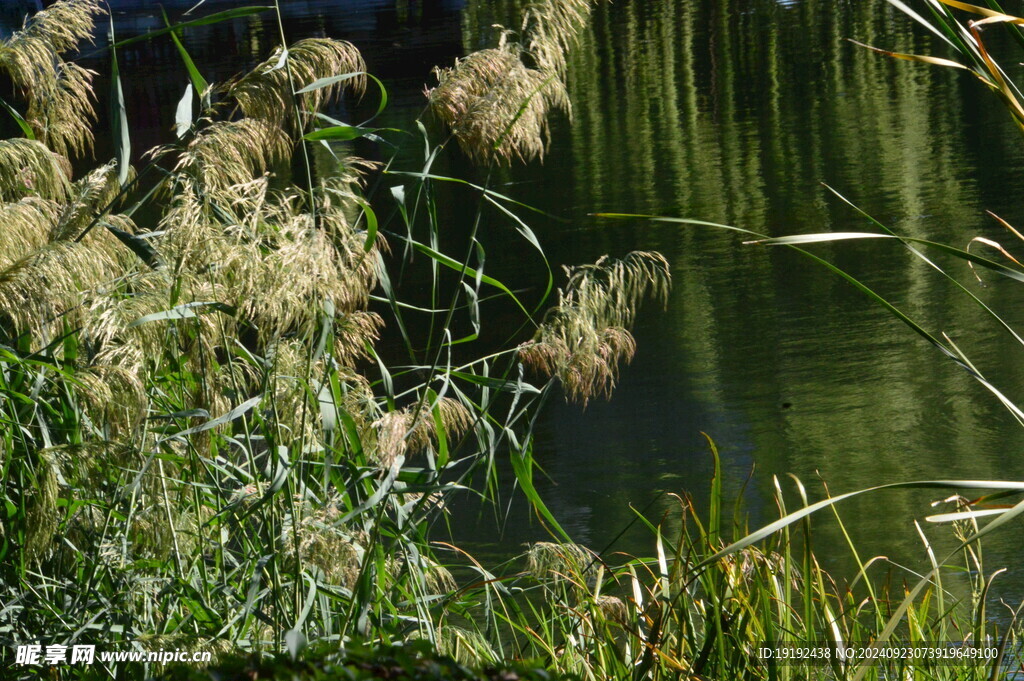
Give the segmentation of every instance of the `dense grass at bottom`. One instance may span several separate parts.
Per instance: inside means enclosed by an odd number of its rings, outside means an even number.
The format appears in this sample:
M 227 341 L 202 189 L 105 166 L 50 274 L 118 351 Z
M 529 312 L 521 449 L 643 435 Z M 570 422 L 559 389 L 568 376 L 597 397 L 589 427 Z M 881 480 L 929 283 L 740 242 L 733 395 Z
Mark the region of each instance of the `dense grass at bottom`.
M 176 666 L 158 678 L 162 681 L 254 681 L 258 680 L 305 681 L 384 679 L 399 681 L 566 681 L 575 677 L 556 674 L 536 664 L 519 663 L 477 668 L 471 668 L 437 652 L 427 641 L 417 641 L 401 646 L 353 649 L 342 655 L 329 649 L 315 651 L 296 660 L 286 653 L 269 658 L 237 657 L 206 668 Z

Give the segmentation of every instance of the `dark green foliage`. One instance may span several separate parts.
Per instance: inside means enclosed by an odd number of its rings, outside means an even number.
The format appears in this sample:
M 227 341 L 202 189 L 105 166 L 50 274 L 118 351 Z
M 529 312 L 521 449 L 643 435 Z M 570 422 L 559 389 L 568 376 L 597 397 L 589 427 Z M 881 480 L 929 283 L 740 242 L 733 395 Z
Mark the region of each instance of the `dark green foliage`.
M 342 656 L 325 651 L 307 654 L 296 662 L 283 653 L 270 659 L 255 660 L 243 658 L 235 658 L 205 669 L 178 667 L 157 677 L 158 681 L 368 681 L 374 679 L 386 679 L 392 681 L 571 681 L 574 677 L 560 675 L 535 666 L 520 663 L 476 669 L 472 669 L 436 652 L 426 641 L 414 641 L 405 645 L 388 648 L 357 648 Z

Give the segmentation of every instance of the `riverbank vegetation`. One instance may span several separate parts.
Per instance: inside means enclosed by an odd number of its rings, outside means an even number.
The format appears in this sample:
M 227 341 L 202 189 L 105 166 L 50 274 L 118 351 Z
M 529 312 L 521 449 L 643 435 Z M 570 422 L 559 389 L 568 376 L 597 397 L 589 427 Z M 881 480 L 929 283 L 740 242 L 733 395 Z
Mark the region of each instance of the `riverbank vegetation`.
M 572 542 L 535 489 L 532 428 L 545 401 L 563 397 L 582 405 L 608 395 L 637 348 L 629 329 L 644 302 L 665 303 L 671 283 L 667 261 L 656 252 L 615 253 L 556 277 L 528 220 L 535 211 L 490 182 L 509 164 L 543 157 L 554 116 L 568 114 L 566 59 L 592 8 L 588 0 L 528 4 L 490 46 L 438 71 L 422 119 L 403 132 L 337 119 L 335 109 L 363 96 L 387 102 L 387 90 L 367 70 L 356 46 L 326 37 L 289 42 L 276 8 L 241 8 L 193 21 L 211 23 L 265 11 L 276 16 L 281 44 L 252 70 L 226 82 L 208 83 L 173 28 L 120 42 L 110 34 L 113 161 L 87 168 L 96 129 L 94 74 L 67 57 L 103 23 L 97 0 L 59 0 L 0 46 L 0 66 L 17 97 L 2 103 L 18 135 L 0 142 L 0 467 L 4 484 L 0 531 L 0 633 L 5 668 L 22 677 L 243 678 L 557 678 L 996 678 L 1015 646 L 1015 621 L 997 623 L 986 600 L 991 579 L 974 540 L 986 531 L 958 496 L 950 501 L 962 546 L 943 561 L 924 539 L 931 574 L 886 577 L 884 560 L 855 555 L 860 571 L 847 581 L 826 574 L 815 555 L 810 518 L 845 495 L 811 505 L 801 485 L 796 512 L 777 483 L 778 523 L 751 534 L 741 509 L 726 504 L 718 462 L 707 510 L 679 498 L 673 526 L 637 516 L 651 531 L 651 557 L 608 556 Z M 455 495 L 492 495 L 503 459 L 552 536 L 500 570 L 437 538 Z M 120 86 L 117 49 L 140 39 L 171 41 L 190 73 L 173 122 L 177 142 L 138 154 Z M 840 647 L 886 641 L 925 646 L 935 641 L 998 651 L 988 659 L 845 661 L 792 665 L 759 660 L 758 647 L 820 641 Z M 211 670 L 116 661 L 86 667 L 18 664 L 15 648 L 95 644 L 100 651 L 188 650 L 214 653 Z M 548 284 L 527 293 L 488 274 L 487 228 L 516 233 Z M 410 144 L 422 153 L 417 166 L 363 161 L 349 143 Z M 446 229 L 445 199 L 475 206 L 467 234 Z M 456 152 L 477 163 L 477 174 L 462 178 L 438 174 L 439 159 Z M 937 488 L 993 488 L 993 483 L 939 483 Z M 411 291 L 402 285 L 407 267 L 424 283 Z M 516 323 L 492 329 L 495 310 Z

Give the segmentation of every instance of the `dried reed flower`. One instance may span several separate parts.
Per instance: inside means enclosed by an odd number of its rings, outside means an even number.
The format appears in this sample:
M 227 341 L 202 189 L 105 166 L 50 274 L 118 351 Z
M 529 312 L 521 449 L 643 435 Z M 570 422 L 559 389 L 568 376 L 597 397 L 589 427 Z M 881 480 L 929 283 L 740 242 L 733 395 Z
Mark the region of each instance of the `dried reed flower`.
M 437 436 L 437 427 L 433 412 L 428 405 L 423 405 L 417 410 L 417 404 L 404 409 L 388 412 L 373 424 L 377 435 L 376 458 L 382 467 L 390 467 L 399 456 L 419 451 L 436 442 Z M 444 427 L 448 439 L 458 439 L 473 423 L 473 415 L 460 401 L 443 396 L 434 407 Z
M 73 326 L 85 308 L 81 307 L 85 295 L 101 295 L 102 287 L 124 272 L 118 257 L 117 245 L 105 244 L 99 248 L 94 245 L 105 240 L 105 236 L 98 232 L 95 239 L 91 238 L 81 243 L 59 241 L 48 244 L 19 259 L 0 271 L 0 311 L 8 317 L 17 332 L 32 331 L 37 342 L 45 343 L 51 324 L 59 329 L 65 320 Z
M 172 501 L 167 505 L 161 491 L 154 491 L 141 495 L 130 529 L 130 543 L 132 554 L 136 557 L 154 558 L 158 560 L 168 560 L 176 549 L 183 556 L 194 555 L 203 543 L 203 525 L 214 514 L 210 508 L 203 506 L 198 507 L 198 512 L 191 507 L 182 506 Z M 155 472 L 152 480 L 159 482 L 159 475 Z M 173 514 L 168 519 L 168 506 Z
M 596 572 L 597 556 L 593 551 L 579 544 L 568 543 L 536 542 L 527 550 L 527 573 L 537 579 L 546 580 L 569 581 L 576 584 L 583 583 Z
M 57 528 L 60 513 L 57 506 L 59 494 L 60 467 L 57 453 L 51 450 L 40 450 L 37 455 L 34 473 L 35 479 L 31 485 L 25 501 L 26 511 L 24 546 L 26 557 L 31 561 L 38 561 L 50 555 L 53 549 L 51 540 Z
M 58 153 L 68 156 L 82 156 L 92 148 L 94 141 L 92 124 L 95 120 L 94 97 L 92 80 L 96 73 L 71 62 L 63 62 L 57 68 L 57 76 L 52 89 L 46 93 L 45 99 L 39 97 L 36 90 L 26 114 L 26 120 L 32 127 L 38 139 Z
M 101 0 L 58 0 L 48 8 L 32 15 L 26 22 L 24 28 L 9 38 L 3 46 L 9 49 L 16 49 L 22 41 L 38 41 L 44 43 L 57 54 L 62 54 L 75 48 L 83 40 L 91 37 L 94 27 L 93 17 L 103 12 Z
M 104 229 L 91 231 L 81 243 L 68 240 L 69 236 L 53 218 L 59 208 L 55 204 L 38 199 L 24 199 L 19 202 L 0 206 L 0 218 L 10 216 L 9 229 L 0 231 L 1 243 L 9 246 L 10 260 L 0 254 L 0 310 L 17 332 L 32 331 L 36 345 L 45 345 L 53 330 L 59 330 L 64 325 L 81 329 L 87 353 L 94 355 L 101 350 L 89 342 L 92 336 L 101 335 L 92 325 L 91 309 L 109 296 L 109 287 L 134 263 L 132 254 Z M 108 216 L 107 220 L 126 232 L 134 231 L 134 225 L 124 216 Z M 37 219 L 35 226 L 28 223 Z
M 262 176 L 289 158 L 291 143 L 283 131 L 276 125 L 254 118 L 244 118 L 236 121 L 226 122 L 214 122 L 202 129 L 190 143 L 180 158 L 175 170 L 189 174 L 199 181 L 204 189 L 213 192 L 225 191 L 231 186 L 244 184 Z
M 508 42 L 509 31 L 503 32 L 498 47 L 475 52 L 460 60 L 451 68 L 434 70 L 440 84 L 427 92 L 431 110 L 449 126 L 464 152 L 477 163 L 508 163 L 515 159 L 525 161 L 542 157 L 550 141 L 549 118 L 552 111 L 561 110 L 571 115 L 571 105 L 564 83 L 567 54 L 590 15 L 593 0 L 552 0 L 528 5 L 522 19 L 522 44 Z
M 95 218 L 98 213 L 112 202 L 121 190 L 116 162 L 110 162 L 96 168 L 71 185 L 68 192 L 68 201 L 62 210 L 59 221 L 59 226 L 51 236 L 55 240 L 76 238 L 87 225 Z M 135 173 L 129 172 L 129 180 Z
M 146 415 L 147 399 L 142 379 L 139 374 L 139 367 L 110 364 L 94 364 L 76 372 L 76 379 L 80 384 L 82 389 L 80 393 L 85 399 L 90 418 L 95 424 L 99 424 L 108 432 L 102 433 L 106 439 L 117 440 L 122 436 L 135 431 L 141 424 Z
M 478 667 L 486 667 L 495 663 L 502 657 L 495 651 L 487 637 L 479 631 L 459 627 L 446 622 L 443 626 L 439 624 L 435 633 L 435 640 L 439 653 L 446 655 L 464 665 Z M 426 633 L 414 632 L 410 638 L 423 638 Z
M 228 94 L 235 99 L 246 116 L 263 120 L 277 127 L 283 126 L 292 116 L 294 105 L 292 92 L 310 85 L 319 79 L 353 73 L 351 78 L 299 96 L 299 108 L 306 112 L 317 112 L 323 104 L 337 96 L 345 88 L 359 95 L 366 89 L 366 66 L 358 49 L 349 42 L 322 38 L 312 38 L 299 41 L 288 47 L 286 54 L 279 46 L 267 60 L 228 86 Z
M 360 311 L 355 311 L 347 314 L 335 321 L 334 332 L 335 336 L 334 357 L 342 366 L 351 366 L 357 361 L 368 357 L 367 346 L 377 340 L 384 325 L 384 321 L 376 312 Z
M 432 111 L 451 128 L 463 151 L 477 163 L 508 163 L 515 159 L 526 161 L 543 156 L 549 140 L 549 114 L 554 108 L 569 112 L 569 100 L 564 85 L 555 74 L 528 68 L 522 62 L 518 46 L 506 44 L 497 48 L 479 51 L 457 61 L 453 68 L 435 70 L 439 85 L 427 93 Z
M 50 233 L 56 225 L 60 210 L 59 204 L 34 197 L 26 197 L 17 202 L 0 204 L 0 270 L 9 267 L 13 262 L 46 245 L 50 239 Z
M 94 119 L 92 80 L 94 72 L 62 59 L 61 55 L 77 46 L 80 41 L 91 37 L 94 26 L 93 17 L 101 11 L 100 0 L 61 0 L 27 20 L 24 28 L 0 44 L 0 68 L 7 72 L 17 88 L 23 92 L 28 102 L 26 118 L 39 140 L 62 154 L 80 154 L 90 149 L 93 139 L 91 123 Z
M 408 436 L 414 435 L 416 431 L 411 428 L 413 416 L 410 410 L 397 410 L 386 414 L 373 424 L 377 432 L 376 457 L 382 467 L 389 468 L 399 456 L 404 456 L 410 445 Z M 412 442 L 414 446 L 420 442 Z
M 565 75 L 567 54 L 575 45 L 579 33 L 586 25 L 592 11 L 594 0 L 548 0 L 544 2 L 535 2 L 527 6 L 523 14 L 521 34 L 526 37 L 526 50 L 540 71 L 557 74 L 563 79 Z
M 618 597 L 609 595 L 602 595 L 595 599 L 595 605 L 598 611 L 606 621 L 613 622 L 625 626 L 628 622 L 629 614 L 627 605 Z
M 341 529 L 336 523 L 340 515 L 336 500 L 314 510 L 306 506 L 304 515 L 295 529 L 290 517 L 282 526 L 281 536 L 283 547 L 283 566 L 287 569 L 295 565 L 296 561 L 311 564 L 318 568 L 328 583 L 350 588 L 354 586 L 359 574 L 364 552 L 358 536 Z
M 666 303 L 671 280 L 668 262 L 659 253 L 638 251 L 629 254 L 619 261 L 603 257 L 594 264 L 566 270 L 569 280 L 565 288 L 558 291 L 558 304 L 548 311 L 533 340 L 520 347 L 519 357 L 524 364 L 545 375 L 558 376 L 569 398 L 586 404 L 595 395 L 609 395 L 617 379 L 620 362 L 631 360 L 635 351 L 635 341 L 626 327 L 631 325 L 641 300 L 649 295 Z
M 53 152 L 40 142 L 21 138 L 0 140 L 0 202 L 12 202 L 28 196 L 36 196 L 44 199 L 61 201 L 67 198 L 70 187 L 71 168 L 68 159 Z

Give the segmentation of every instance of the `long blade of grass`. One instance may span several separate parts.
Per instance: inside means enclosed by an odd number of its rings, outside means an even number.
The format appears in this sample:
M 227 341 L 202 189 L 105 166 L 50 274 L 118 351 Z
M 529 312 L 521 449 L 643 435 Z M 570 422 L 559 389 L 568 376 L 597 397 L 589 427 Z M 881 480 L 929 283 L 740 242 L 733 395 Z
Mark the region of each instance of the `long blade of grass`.
M 519 451 L 512 451 L 510 458 L 515 476 L 526 497 L 531 504 L 558 534 L 566 541 L 572 543 L 572 540 L 554 517 L 540 496 L 533 482 L 533 468 L 532 445 L 528 440 Z
M 190 55 L 182 43 L 178 35 L 180 29 L 170 31 L 170 35 L 187 70 L 191 83 L 195 90 L 196 94 L 203 98 L 205 103 L 208 94 L 209 84 L 199 71 Z M 170 28 L 170 23 L 165 12 L 161 7 L 165 24 Z
M 198 19 L 172 25 L 159 30 L 153 31 L 118 42 L 111 41 L 110 49 L 112 50 L 140 42 L 147 41 L 185 28 L 215 24 L 264 12 L 274 10 L 274 6 L 247 6 L 215 13 Z
M 9 104 L 2 98 L 0 98 L 0 106 L 9 113 L 19 127 L 26 138 L 32 140 L 36 139 L 35 134 L 31 127 L 20 113 Z
M 111 48 L 111 103 L 113 135 L 116 146 L 116 158 L 118 170 L 118 179 L 120 184 L 123 188 L 128 180 L 130 165 L 131 150 L 130 135 L 127 118 L 125 101 L 120 77 L 116 48 Z M 111 16 L 109 33 L 111 42 L 114 43 L 114 25 L 113 20 Z
M 951 40 L 931 23 L 922 17 L 915 11 L 908 6 L 901 0 L 885 0 L 890 4 L 895 7 L 952 47 L 957 47 Z
M 695 571 L 702 569 L 729 555 L 751 546 L 802 519 L 822 509 L 827 508 L 847 499 L 887 489 L 981 489 L 1011 490 L 1024 494 L 1024 482 L 985 480 L 922 480 L 906 482 L 888 483 L 834 496 L 812 504 L 791 513 L 763 527 L 697 563 L 694 567 Z
M 510 289 L 498 280 L 483 274 L 474 269 L 419 242 L 412 242 L 414 248 L 439 263 L 451 269 L 479 279 L 483 282 L 497 288 L 510 297 L 523 313 L 529 318 L 531 314 L 524 306 Z
M 240 404 L 223 415 L 199 425 L 184 430 L 162 439 L 161 442 L 209 430 L 230 422 L 239 418 L 254 408 L 263 400 L 263 396 L 261 395 L 250 399 Z
M 850 42 L 858 46 L 892 58 L 934 65 L 966 70 L 970 71 L 970 68 L 958 62 L 952 60 L 925 55 L 921 55 L 904 53 L 899 53 L 865 44 L 852 39 L 846 39 Z
M 1024 273 L 997 262 L 974 254 L 969 251 L 961 249 L 941 243 L 919 238 L 903 236 L 862 232 L 838 232 L 832 233 L 798 235 L 760 239 L 745 243 L 770 246 L 782 245 L 789 246 L 832 242 L 837 241 L 861 239 L 896 239 L 903 242 L 915 243 L 934 248 L 943 252 L 975 264 L 983 266 L 1009 278 L 1024 282 Z

